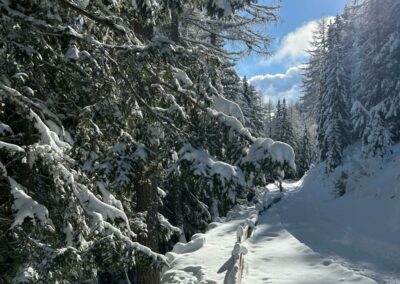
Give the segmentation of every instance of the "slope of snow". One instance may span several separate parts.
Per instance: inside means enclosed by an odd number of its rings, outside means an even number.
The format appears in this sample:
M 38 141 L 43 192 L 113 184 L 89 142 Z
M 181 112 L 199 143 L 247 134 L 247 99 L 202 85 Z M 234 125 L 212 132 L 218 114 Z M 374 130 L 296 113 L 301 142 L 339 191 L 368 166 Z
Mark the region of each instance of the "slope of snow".
M 333 260 L 317 253 L 294 237 L 285 227 L 281 222 L 278 208 L 272 208 L 268 213 L 263 215 L 260 219 L 260 223 L 253 237 L 249 238 L 247 246 L 249 252 L 245 259 L 247 265 L 247 269 L 242 283 L 295 283 L 299 284 L 318 283 L 331 284 L 340 283 L 358 283 L 367 284 L 376 282 L 361 275 L 357 272 L 347 268 L 339 262 Z
M 328 177 L 324 172 L 324 165 L 320 164 L 311 170 L 302 180 L 301 190 L 289 193 L 280 205 L 279 212 L 283 222 L 290 233 L 314 250 L 343 262 L 344 260 L 367 275 L 375 279 L 380 283 L 395 283 L 400 282 L 400 151 L 399 145 L 393 148 L 393 154 L 384 160 L 369 159 L 369 160 L 362 159 L 360 147 L 356 145 L 348 149 L 347 158 L 344 164 Z M 340 198 L 333 194 L 336 181 L 341 178 L 343 171 L 348 176 L 344 181 L 346 193 Z

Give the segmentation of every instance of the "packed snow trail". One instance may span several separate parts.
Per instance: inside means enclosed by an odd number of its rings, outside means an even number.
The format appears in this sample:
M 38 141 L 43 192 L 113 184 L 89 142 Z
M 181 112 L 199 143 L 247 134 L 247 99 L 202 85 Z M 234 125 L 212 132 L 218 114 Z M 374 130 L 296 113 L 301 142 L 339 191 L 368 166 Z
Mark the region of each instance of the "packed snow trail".
M 299 191 L 288 192 L 283 200 L 276 209 L 286 229 L 295 237 L 313 250 L 332 259 L 336 262 L 359 272 L 375 280 L 379 283 L 400 284 L 400 231 L 399 227 L 400 217 L 399 173 L 400 163 L 395 159 L 397 165 L 391 164 L 386 167 L 371 167 L 373 173 L 361 178 L 354 172 L 347 182 L 347 188 L 355 188 L 339 199 L 332 196 L 332 180 L 323 181 L 314 177 L 323 169 L 318 168 L 314 169 L 310 176 L 305 178 L 304 183 Z
M 248 245 L 249 254 L 245 256 L 248 263 L 248 270 L 243 280 L 243 283 L 288 283 L 309 284 L 313 283 L 317 284 L 322 283 L 326 284 L 331 283 L 376 283 L 376 282 L 361 275 L 356 272 L 349 269 L 342 265 L 320 255 L 299 241 L 283 227 L 279 216 L 273 208 L 269 214 L 266 214 L 261 218 L 259 226 L 254 236 L 249 240 Z
M 247 245 L 249 252 L 246 256 L 246 260 L 248 267 L 244 277 L 243 282 L 248 284 L 255 283 L 280 283 L 317 284 L 322 283 L 326 284 L 333 283 L 376 283 L 376 282 L 348 268 L 344 265 L 321 255 L 314 251 L 294 237 L 281 222 L 280 214 L 282 202 L 273 207 L 266 213 L 262 214 L 256 231 L 252 237 L 248 240 Z
M 269 210 L 260 216 L 257 229 L 252 237 L 247 241 L 248 255 L 246 255 L 247 269 L 242 283 L 250 284 L 255 283 L 286 283 L 307 284 L 352 283 L 376 283 L 375 281 L 362 275 L 357 271 L 348 268 L 346 264 L 342 262 L 337 262 L 318 253 L 300 241 L 287 230 L 286 224 L 282 224 L 281 218 L 282 204 L 286 204 L 286 195 L 282 201 L 275 205 Z M 289 192 L 294 190 L 301 184 L 299 183 L 285 183 L 284 188 Z M 276 186 L 270 185 L 268 190 L 273 191 L 277 190 Z M 299 211 L 298 215 L 303 215 Z

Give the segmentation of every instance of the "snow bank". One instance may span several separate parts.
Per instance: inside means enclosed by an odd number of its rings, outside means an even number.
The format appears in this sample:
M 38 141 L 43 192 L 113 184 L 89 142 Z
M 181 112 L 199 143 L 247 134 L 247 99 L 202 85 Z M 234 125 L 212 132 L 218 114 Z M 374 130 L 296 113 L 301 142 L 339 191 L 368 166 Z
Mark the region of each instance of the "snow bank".
M 200 284 L 206 283 L 211 284 L 224 283 L 227 272 L 232 270 L 233 260 L 232 253 L 245 250 L 244 246 L 237 247 L 233 252 L 237 239 L 235 233 L 238 227 L 244 224 L 248 218 L 257 213 L 254 207 L 239 206 L 238 204 L 228 215 L 230 216 L 229 222 L 228 219 L 215 218 L 219 225 L 211 229 L 205 234 L 197 234 L 192 237 L 192 242 L 199 240 L 206 239 L 201 247 L 195 250 L 181 254 L 173 252 L 167 253 L 170 268 L 164 270 L 161 275 L 161 282 L 166 284 L 175 283 L 179 284 L 186 283 Z M 178 243 L 178 249 L 174 248 L 174 251 L 180 250 L 183 245 Z
M 265 283 L 284 284 L 288 283 L 303 284 L 317 283 L 330 284 L 345 283 L 372 284 L 376 283 L 371 279 L 362 275 L 355 269 L 348 267 L 349 264 L 344 261 L 338 261 L 324 256 L 314 251 L 304 244 L 302 239 L 297 239 L 281 220 L 280 215 L 282 211 L 280 208 L 282 201 L 271 208 L 271 209 L 260 217 L 259 224 L 253 236 L 247 242 L 248 253 L 245 258 L 248 266 L 242 282 L 246 284 L 259 283 Z
M 204 271 L 204 266 L 194 265 L 192 266 L 187 266 L 180 270 L 170 270 L 164 273 L 161 278 L 161 283 L 170 284 L 216 284 L 218 283 L 212 280 L 206 279 L 206 274 Z
M 203 234 L 197 234 L 193 236 L 191 241 L 188 243 L 182 243 L 180 242 L 175 245 L 172 251 L 173 252 L 179 254 L 183 254 L 196 251 L 203 247 L 206 242 L 206 236 Z
M 332 215 L 334 221 L 347 226 L 351 224 L 352 229 L 368 235 L 377 239 L 400 245 L 400 144 L 392 148 L 393 154 L 383 160 L 379 159 L 364 159 L 362 156 L 362 150 L 356 145 L 348 149 L 346 154 L 344 164 L 336 169 L 332 174 L 326 175 L 323 169 L 324 164 L 320 164 L 313 168 L 309 172 L 303 179 L 303 185 L 304 191 L 300 194 L 309 201 L 312 197 L 319 210 L 325 214 Z M 338 180 L 343 180 L 346 193 L 340 199 L 335 193 Z M 325 206 L 318 206 L 323 203 Z
M 350 261 L 368 276 L 374 279 L 379 283 L 395 283 L 400 277 L 400 144 L 392 148 L 393 154 L 383 159 L 363 159 L 360 145 L 354 145 L 346 150 L 344 163 L 331 174 L 327 176 L 323 163 L 311 169 L 302 180 L 301 190 L 287 196 L 282 203 L 283 207 L 280 213 L 284 222 L 293 235 L 314 250 L 326 254 L 332 254 Z M 344 195 L 340 198 L 337 192 L 339 184 L 344 191 Z
M 273 207 L 259 216 L 258 211 L 255 207 L 248 207 L 240 205 L 235 206 L 222 223 L 215 222 L 215 226 L 206 233 L 207 242 L 198 250 L 184 254 L 168 253 L 171 268 L 162 272 L 162 283 L 237 283 L 234 278 L 239 272 L 235 260 L 241 253 L 246 254 L 244 258 L 245 267 L 242 282 L 247 284 L 260 283 L 294 283 L 299 284 L 322 283 L 326 284 L 347 283 L 367 284 L 380 283 L 396 283 L 396 277 L 388 277 L 380 281 L 374 281 L 373 277 L 358 263 L 335 255 L 335 243 L 345 237 L 355 237 L 347 234 L 341 230 L 335 233 L 336 227 L 330 219 L 323 219 L 324 230 L 319 230 L 320 218 L 320 212 L 310 210 L 315 207 L 314 200 L 320 198 L 315 196 L 317 189 L 325 191 L 324 186 L 325 175 L 322 180 L 314 176 L 313 181 L 315 186 L 320 185 L 308 196 L 313 203 L 304 202 L 305 197 L 303 193 L 308 191 L 306 180 L 297 182 L 284 182 L 285 194 L 280 193 L 276 185 L 269 186 L 267 191 L 261 199 L 259 210 L 263 211 L 264 207 L 269 208 L 271 204 L 275 203 Z M 236 244 L 237 237 L 242 237 L 245 231 L 239 229 L 250 221 L 258 224 L 253 234 L 241 244 Z M 320 250 L 316 246 L 321 238 L 327 238 L 331 241 L 324 244 L 325 251 Z M 345 246 L 346 250 L 357 256 L 357 252 L 353 250 L 353 242 Z M 391 255 L 393 262 L 399 262 L 394 258 L 395 254 L 385 250 Z M 361 238 L 355 238 L 354 242 L 359 242 Z M 366 249 L 375 249 L 370 246 L 365 246 Z M 279 199 L 283 199 L 279 203 L 275 202 Z M 327 204 L 323 203 L 319 207 L 323 207 Z M 338 212 L 331 212 L 332 216 Z M 382 245 L 377 248 L 382 249 Z

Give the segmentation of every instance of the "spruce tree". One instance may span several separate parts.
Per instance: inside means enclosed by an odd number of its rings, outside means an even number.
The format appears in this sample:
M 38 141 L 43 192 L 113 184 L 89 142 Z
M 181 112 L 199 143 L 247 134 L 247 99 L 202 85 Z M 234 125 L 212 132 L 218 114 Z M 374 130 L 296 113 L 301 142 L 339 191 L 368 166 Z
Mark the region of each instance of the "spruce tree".
M 128 282 L 157 283 L 159 270 L 167 261 L 162 254 L 173 234 L 181 234 L 187 224 L 189 235 L 202 230 L 213 212 L 223 215 L 252 184 L 248 177 L 253 175 L 250 166 L 254 161 L 248 158 L 242 168 L 233 165 L 244 157 L 257 139 L 234 117 L 212 108 L 212 95 L 224 97 L 224 86 L 218 76 L 227 64 L 228 53 L 222 49 L 223 45 L 208 46 L 210 31 L 217 34 L 217 42 L 226 40 L 227 33 L 246 49 L 263 51 L 270 39 L 255 31 L 254 25 L 276 19 L 275 10 L 252 2 L 226 1 L 226 6 L 209 5 L 203 1 L 167 1 L 161 5 L 154 1 L 35 1 L 12 1 L 0 2 L 0 46 L 0 98 L 1 102 L 0 183 L 5 195 L 1 197 L 0 213 L 5 222 L 1 221 L 0 252 L 8 258 L 0 258 L 1 280 L 7 283 L 16 282 L 28 275 L 24 281 L 45 283 L 70 282 L 74 283 L 124 281 Z M 191 201 L 204 211 L 200 213 L 174 211 L 170 217 L 179 228 L 173 226 L 165 217 L 170 205 L 165 194 L 180 197 L 173 205 L 186 211 Z M 276 162 L 267 150 L 259 158 L 265 162 L 260 174 L 268 175 L 292 161 Z M 31 210 L 27 215 L 20 204 L 28 204 Z M 248 16 L 246 20 L 241 17 L 240 10 Z M 244 28 L 247 33 L 239 33 L 238 27 Z
M 305 112 L 308 117 L 313 119 L 317 119 L 320 108 L 320 103 L 323 90 L 323 86 L 325 79 L 323 71 L 327 48 L 327 32 L 328 26 L 327 19 L 323 18 L 318 22 L 318 26 L 313 35 L 313 39 L 311 43 L 311 48 L 308 52 L 310 55 L 310 59 L 304 68 L 304 72 L 302 82 L 303 94 L 301 98 L 302 104 Z
M 364 145 L 363 150 L 365 157 L 379 157 L 383 158 L 387 154 L 391 152 L 390 148 L 393 144 L 392 135 L 389 130 L 385 126 L 384 121 L 381 114 L 376 109 L 372 113 L 370 121 L 366 127 L 365 132 L 363 136 L 363 143 Z
M 297 162 L 298 175 L 301 177 L 305 173 L 308 171 L 312 163 L 314 162 L 315 156 L 311 142 L 311 139 L 309 131 L 306 125 L 305 125 L 298 149 Z
M 348 107 L 349 93 L 348 78 L 343 65 L 343 53 L 341 43 L 341 34 L 342 24 L 341 19 L 338 15 L 334 22 L 330 25 L 328 33 L 328 50 L 324 70 L 324 74 L 326 81 L 323 87 L 323 92 L 321 100 L 321 111 L 319 117 L 319 140 L 321 152 L 321 159 L 326 161 L 327 165 L 327 172 L 331 171 L 341 163 L 344 149 L 348 144 L 350 139 L 349 106 Z
M 292 147 L 296 149 L 297 143 L 294 132 L 292 122 L 292 117 L 291 112 L 289 108 L 286 103 L 286 99 L 283 99 L 281 109 L 282 113 L 281 122 L 280 124 L 282 128 L 281 131 L 281 136 L 278 140 L 286 143 L 290 145 L 292 145 Z

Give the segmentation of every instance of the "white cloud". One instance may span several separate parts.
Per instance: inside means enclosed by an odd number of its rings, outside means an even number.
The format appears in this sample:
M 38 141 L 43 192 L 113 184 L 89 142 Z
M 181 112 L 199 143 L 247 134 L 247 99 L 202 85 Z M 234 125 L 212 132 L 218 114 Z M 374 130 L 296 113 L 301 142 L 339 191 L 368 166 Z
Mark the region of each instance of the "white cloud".
M 307 61 L 308 55 L 307 51 L 311 48 L 310 42 L 312 41 L 313 33 L 316 29 L 318 25 L 318 20 L 307 22 L 307 23 L 286 35 L 280 42 L 279 46 L 275 54 L 266 61 L 262 62 L 261 65 L 270 65 L 272 64 L 288 68 L 285 73 L 259 75 L 252 77 L 249 81 L 263 96 L 266 101 L 271 100 L 276 103 L 278 99 L 282 99 L 284 98 L 288 101 L 294 102 L 298 101 L 301 95 L 301 84 L 302 86 L 301 76 L 303 64 Z M 327 17 L 327 20 L 333 19 L 333 17 Z
M 249 79 L 250 83 L 261 93 L 266 101 L 271 100 L 276 103 L 278 99 L 282 99 L 284 98 L 288 101 L 294 102 L 298 101 L 301 94 L 301 77 L 302 69 L 305 65 L 299 65 L 290 68 L 284 73 L 271 74 L 259 75 L 253 77 Z
M 292 32 L 286 35 L 281 42 L 280 46 L 275 54 L 270 60 L 273 61 L 279 61 L 285 59 L 295 60 L 307 56 L 307 51 L 310 47 L 310 41 L 311 43 L 313 33 L 317 27 L 317 21 L 311 21 Z
M 318 20 L 307 22 L 307 23 L 286 35 L 281 41 L 277 50 L 271 58 L 267 59 L 263 64 L 269 65 L 273 63 L 285 63 L 286 66 L 293 66 L 302 63 L 307 59 L 308 55 L 307 51 L 311 48 L 310 42 L 311 42 L 313 37 L 313 33 L 316 29 L 318 25 Z M 333 17 L 327 17 L 327 20 L 333 19 Z

